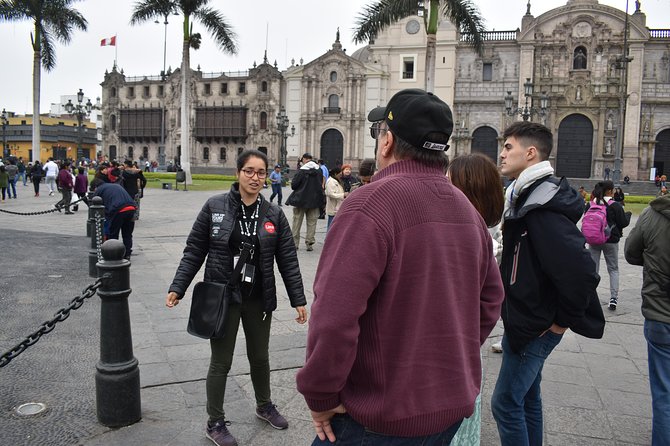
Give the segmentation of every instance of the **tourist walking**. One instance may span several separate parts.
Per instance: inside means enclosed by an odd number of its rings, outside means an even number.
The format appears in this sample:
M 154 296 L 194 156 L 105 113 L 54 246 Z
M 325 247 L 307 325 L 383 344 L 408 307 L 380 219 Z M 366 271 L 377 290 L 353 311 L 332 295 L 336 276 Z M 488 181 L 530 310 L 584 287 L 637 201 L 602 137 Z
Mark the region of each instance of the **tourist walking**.
M 605 206 L 607 230 L 609 230 L 609 236 L 604 244 L 595 244 L 589 243 L 588 248 L 596 267 L 596 272 L 599 272 L 600 259 L 601 254 L 604 256 L 610 283 L 610 297 L 608 309 L 612 311 L 616 310 L 618 304 L 619 284 L 619 270 L 618 265 L 619 241 L 623 235 L 623 229 L 629 225 L 631 213 L 625 213 L 623 205 L 613 199 L 614 189 L 614 185 L 612 181 L 603 181 L 596 184 L 591 197 L 591 201 L 586 206 L 587 214 L 592 205 Z
M 277 197 L 277 202 L 279 207 L 282 207 L 282 184 L 281 165 L 276 164 L 273 171 L 270 175 L 270 177 L 272 192 L 270 199 L 270 202 L 273 202 L 274 198 Z
M 40 188 L 40 184 L 44 173 L 43 168 L 39 160 L 36 160 L 30 172 L 30 176 L 34 189 L 35 197 L 39 197 Z
M 17 164 L 18 171 L 17 182 L 22 179 L 23 186 L 26 186 L 27 180 L 27 176 L 26 167 L 22 157 L 19 157 Z
M 454 125 L 450 108 L 436 96 L 416 88 L 395 93 L 385 108 L 384 119 L 376 128 L 378 171 L 369 184 L 353 192 L 344 202 L 327 237 L 314 282 L 314 294 L 305 365 L 297 374 L 297 385 L 311 411 L 316 437 L 312 445 L 383 445 L 397 444 L 448 445 L 464 418 L 472 415 L 481 382 L 480 347 L 498 320 L 503 290 L 486 225 L 475 209 L 444 175 L 449 160 L 444 152 Z M 363 248 L 364 255 L 352 255 L 351 246 Z
M 11 158 L 6 165 L 6 171 L 8 175 L 8 199 L 13 197 L 15 199 L 17 198 L 16 187 L 17 178 L 18 174 L 18 168 L 16 165 L 16 160 L 13 158 Z
M 45 174 L 45 180 L 46 184 L 49 189 L 49 195 L 53 196 L 57 188 L 56 180 L 59 172 L 59 168 L 52 157 L 50 157 L 43 167 Z
M 256 415 L 276 429 L 287 429 L 288 423 L 272 402 L 270 384 L 269 344 L 272 315 L 277 305 L 274 265 L 276 261 L 292 307 L 297 311 L 296 321 L 303 325 L 307 320 L 306 300 L 291 230 L 281 208 L 268 202 L 260 193 L 267 174 L 268 162 L 265 154 L 256 150 L 246 150 L 237 159 L 237 180 L 228 193 L 214 196 L 207 201 L 198 215 L 186 242 L 183 256 L 168 292 L 166 304 L 170 309 L 179 303 L 196 274 L 206 260 L 204 281 L 224 284 L 229 282 L 239 255 L 244 251 L 251 254 L 243 268 L 245 278 L 233 293 L 234 301 L 230 303 L 224 325 L 225 331 L 223 338 L 210 338 L 211 358 L 206 383 L 208 423 L 205 436 L 219 446 L 233 446 L 238 444 L 228 428 L 230 422 L 225 419 L 224 400 L 227 378 L 232 362 L 240 320 L 244 330 L 251 379 L 256 401 Z
M 311 153 L 304 153 L 301 159 L 301 166 L 298 170 L 291 183 L 291 187 L 293 191 L 285 203 L 294 207 L 293 212 L 293 223 L 291 227 L 296 250 L 299 248 L 300 236 L 300 232 L 303 220 L 305 218 L 307 227 L 305 239 L 306 251 L 313 251 L 313 246 L 315 242 L 316 225 L 319 217 L 321 207 L 325 199 L 324 192 L 325 183 L 321 168 L 313 159 Z
M 56 209 L 58 209 L 60 213 L 63 207 L 65 209 L 65 214 L 70 215 L 74 213 L 70 211 L 70 204 L 72 200 L 72 191 L 74 187 L 73 177 L 70 171 L 70 161 L 65 161 L 62 167 L 59 171 L 57 179 L 60 191 L 62 196 L 61 200 L 54 205 Z
M 647 342 L 649 381 L 652 399 L 652 446 L 670 446 L 670 196 L 666 195 L 653 200 L 639 217 L 637 223 L 626 239 L 624 250 L 626 260 L 631 264 L 643 266 L 643 279 L 641 292 L 642 300 L 642 314 L 644 318 L 644 335 Z
M 4 164 L 0 164 L 0 188 L 2 195 L 2 202 L 4 202 L 6 197 L 7 189 L 9 182 L 9 177 L 6 170 L 6 166 Z
M 553 135 L 549 129 L 538 123 L 523 121 L 513 123 L 503 132 L 504 145 L 499 157 L 501 174 L 513 180 L 506 190 L 503 235 L 503 250 L 500 270 L 505 290 L 502 316 L 504 325 L 502 363 L 493 394 L 491 404 L 502 446 L 526 446 L 541 445 L 543 441 L 543 424 L 541 388 L 542 372 L 545 360 L 561 340 L 565 331 L 570 328 L 577 333 L 594 338 L 602 337 L 605 321 L 596 291 L 599 280 L 593 260 L 586 249 L 584 239 L 576 225 L 584 211 L 584 200 L 565 180 L 553 177 L 554 170 L 548 160 L 552 149 Z
M 329 231 L 336 214 L 345 198 L 348 194 L 344 190 L 340 182 L 342 174 L 342 170 L 338 167 L 335 167 L 329 171 L 329 176 L 326 182 L 325 192 L 327 201 L 326 206 L 326 213 L 328 217 L 327 224 L 327 232 Z

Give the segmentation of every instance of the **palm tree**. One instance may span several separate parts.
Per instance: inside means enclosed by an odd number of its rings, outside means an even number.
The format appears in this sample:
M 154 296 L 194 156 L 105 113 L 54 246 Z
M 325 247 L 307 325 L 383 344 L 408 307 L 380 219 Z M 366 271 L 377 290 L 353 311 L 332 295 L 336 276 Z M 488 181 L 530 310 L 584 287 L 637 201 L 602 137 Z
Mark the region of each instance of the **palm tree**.
M 47 71 L 51 71 L 56 65 L 54 39 L 66 44 L 70 42 L 74 28 L 86 31 L 88 23 L 79 11 L 70 6 L 78 0 L 53 0 L 49 1 L 27 0 L 0 0 L 0 21 L 15 22 L 29 20 L 34 23 L 34 30 L 31 34 L 31 43 L 33 50 L 33 106 L 32 143 L 33 157 L 38 160 L 40 159 L 41 132 L 40 127 L 40 106 L 41 66 Z
M 183 14 L 183 29 L 181 79 L 181 166 L 186 175 L 186 184 L 192 184 L 192 178 L 190 164 L 190 102 L 188 93 L 190 82 L 190 48 L 199 49 L 202 36 L 198 33 L 193 33 L 191 20 L 196 19 L 211 33 L 220 49 L 226 53 L 233 54 L 237 53 L 236 35 L 221 13 L 207 6 L 210 0 L 144 0 L 135 4 L 130 23 L 133 25 L 167 16 L 171 14 Z
M 436 47 L 436 35 L 438 27 L 438 20 L 440 16 L 446 18 L 468 36 L 467 40 L 480 55 L 483 48 L 483 40 L 482 33 L 484 29 L 483 20 L 476 5 L 470 0 L 424 0 L 428 6 L 427 17 L 424 13 L 424 23 L 427 37 L 425 71 L 425 89 L 431 93 L 434 89 L 434 82 Z M 359 43 L 374 40 L 380 32 L 389 26 L 411 15 L 416 15 L 419 9 L 419 3 L 424 3 L 424 1 L 410 0 L 379 0 L 364 7 L 356 20 L 354 42 Z

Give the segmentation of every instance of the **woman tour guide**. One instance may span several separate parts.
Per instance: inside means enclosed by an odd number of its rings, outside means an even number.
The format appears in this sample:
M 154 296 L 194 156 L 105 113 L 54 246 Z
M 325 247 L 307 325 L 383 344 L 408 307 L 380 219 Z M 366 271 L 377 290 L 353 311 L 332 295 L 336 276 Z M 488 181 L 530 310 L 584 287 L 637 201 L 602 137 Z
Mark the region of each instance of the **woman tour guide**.
M 275 258 L 291 304 L 297 311 L 296 321 L 303 325 L 307 320 L 306 302 L 298 260 L 290 226 L 281 208 L 267 201 L 260 193 L 268 173 L 268 161 L 266 155 L 256 150 L 246 150 L 237 159 L 237 180 L 228 193 L 212 196 L 205 204 L 199 213 L 188 237 L 183 254 L 167 296 L 166 305 L 171 308 L 177 305 L 206 259 L 204 278 L 206 282 L 226 283 L 230 281 L 237 257 L 244 247 L 251 245 L 250 253 L 242 272 L 244 278 L 239 285 L 241 303 L 231 303 L 225 323 L 225 336 L 219 339 L 210 339 L 211 357 L 206 383 L 208 421 L 205 436 L 220 446 L 233 446 L 238 444 L 229 431 L 223 407 L 227 376 L 231 366 L 240 319 L 244 330 L 251 377 L 257 406 L 256 415 L 278 429 L 287 429 L 288 423 L 271 401 L 269 354 L 269 342 L 272 313 L 277 306 L 274 264 Z

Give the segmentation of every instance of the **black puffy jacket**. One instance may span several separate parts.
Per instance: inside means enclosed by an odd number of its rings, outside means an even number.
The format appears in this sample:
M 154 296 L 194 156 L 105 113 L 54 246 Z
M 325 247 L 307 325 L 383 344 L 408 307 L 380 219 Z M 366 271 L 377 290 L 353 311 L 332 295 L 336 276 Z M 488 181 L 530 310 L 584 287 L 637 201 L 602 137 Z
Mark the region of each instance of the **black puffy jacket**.
M 204 280 L 209 282 L 228 283 L 233 270 L 233 255 L 229 246 L 230 235 L 236 223 L 241 204 L 238 183 L 234 183 L 229 193 L 212 196 L 205 204 L 198 215 L 186 242 L 182 258 L 169 289 L 182 297 L 206 258 Z M 277 306 L 274 261 L 275 257 L 289 297 L 292 307 L 305 306 L 306 300 L 298 260 L 290 226 L 282 210 L 261 196 L 261 201 L 257 231 L 260 247 L 260 261 L 264 307 L 264 312 L 273 312 Z

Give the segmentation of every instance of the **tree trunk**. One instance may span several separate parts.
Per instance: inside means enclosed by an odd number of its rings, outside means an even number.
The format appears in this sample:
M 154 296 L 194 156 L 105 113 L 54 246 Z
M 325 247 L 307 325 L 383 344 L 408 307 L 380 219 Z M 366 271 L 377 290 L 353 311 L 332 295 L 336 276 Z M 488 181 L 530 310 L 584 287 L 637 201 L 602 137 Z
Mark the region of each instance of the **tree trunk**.
M 436 34 L 427 34 L 426 54 L 425 65 L 425 88 L 427 92 L 434 92 L 435 86 L 435 70 L 436 48 Z
M 188 23 L 189 21 L 188 16 L 184 16 L 184 34 L 182 56 L 181 79 L 182 81 L 181 90 L 181 151 L 180 164 L 186 175 L 186 185 L 192 184 L 192 179 L 190 161 L 190 143 L 191 139 L 190 130 L 190 99 L 189 95 L 190 85 L 190 35 Z
M 39 31 L 36 26 L 35 33 L 35 42 L 33 42 L 34 55 L 33 58 L 33 109 L 32 132 L 32 161 L 41 160 L 41 144 L 40 105 L 41 66 L 41 51 Z

